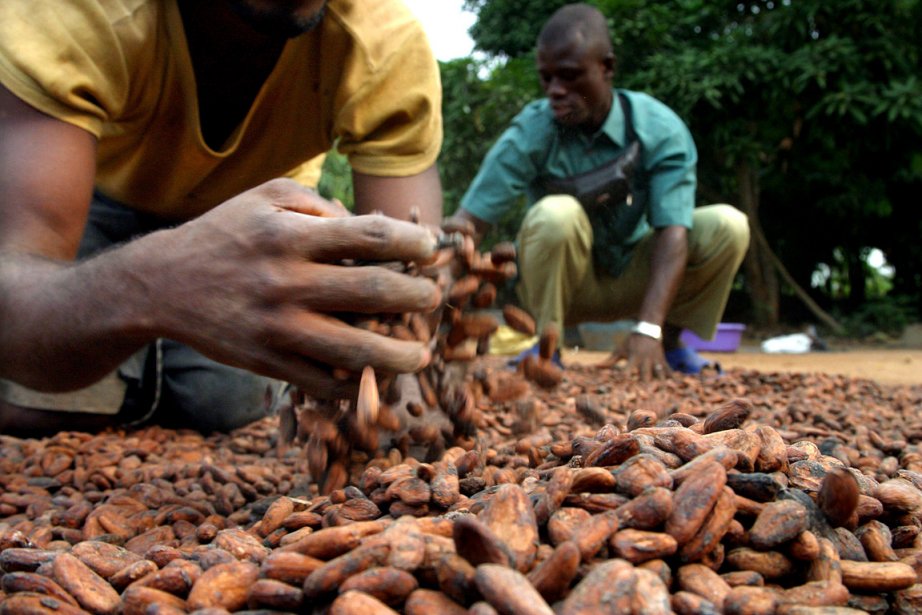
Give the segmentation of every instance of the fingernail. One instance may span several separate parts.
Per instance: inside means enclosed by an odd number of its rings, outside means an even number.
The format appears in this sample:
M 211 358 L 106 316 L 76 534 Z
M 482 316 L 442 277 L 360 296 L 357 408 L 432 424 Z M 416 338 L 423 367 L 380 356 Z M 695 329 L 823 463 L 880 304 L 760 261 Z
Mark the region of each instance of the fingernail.
M 434 292 L 433 291 L 434 296 L 433 300 L 428 307 L 428 311 L 432 311 L 439 307 L 442 303 L 442 292 L 438 285 L 432 284 Z
M 428 366 L 431 360 L 431 354 L 428 348 L 423 348 L 422 354 L 421 356 L 421 360 L 416 369 L 416 371 L 420 370 Z

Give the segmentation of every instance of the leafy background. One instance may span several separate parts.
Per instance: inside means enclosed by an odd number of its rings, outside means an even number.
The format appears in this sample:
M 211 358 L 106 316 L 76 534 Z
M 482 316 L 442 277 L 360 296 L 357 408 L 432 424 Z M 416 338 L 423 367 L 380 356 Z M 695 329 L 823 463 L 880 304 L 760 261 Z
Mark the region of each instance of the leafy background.
M 922 3 L 918 0 L 768 0 L 752 2 L 701 0 L 600 0 L 594 3 L 608 18 L 618 61 L 616 86 L 649 92 L 676 110 L 688 123 L 700 150 L 698 203 L 729 202 L 749 214 L 754 238 L 724 318 L 766 328 L 792 327 L 815 322 L 824 332 L 863 336 L 881 332 L 895 334 L 922 315 L 922 69 L 920 58 Z M 453 212 L 488 148 L 523 104 L 541 95 L 534 69 L 534 39 L 547 17 L 566 2 L 555 0 L 465 0 L 465 8 L 478 16 L 470 33 L 475 42 L 475 56 L 441 63 L 445 140 L 439 160 L 447 215 Z M 321 192 L 351 203 L 348 163 L 335 153 L 326 162 Z M 513 238 L 521 210 L 496 227 L 488 241 Z M 883 253 L 890 268 L 883 270 L 868 263 L 871 252 Z

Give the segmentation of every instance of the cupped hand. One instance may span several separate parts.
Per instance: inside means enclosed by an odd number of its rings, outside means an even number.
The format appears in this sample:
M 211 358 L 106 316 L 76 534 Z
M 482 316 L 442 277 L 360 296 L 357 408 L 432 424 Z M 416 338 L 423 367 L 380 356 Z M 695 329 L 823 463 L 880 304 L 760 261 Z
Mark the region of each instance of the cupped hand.
M 368 364 L 380 372 L 403 373 L 418 370 L 430 361 L 429 349 L 422 343 L 392 339 L 351 325 L 338 317 L 344 313 L 396 313 L 433 311 L 441 302 L 441 293 L 432 281 L 371 264 L 354 267 L 353 262 L 430 261 L 436 246 L 431 233 L 423 227 L 378 215 L 350 216 L 345 209 L 288 180 L 274 180 L 239 195 L 193 221 L 141 240 L 160 273 L 144 272 L 163 335 L 191 345 L 216 360 L 291 382 L 317 397 L 342 397 L 354 390 L 354 383 L 331 378 L 333 367 L 358 372 Z
M 647 382 L 653 379 L 660 379 L 669 376 L 671 371 L 665 358 L 663 347 L 661 342 L 650 337 L 638 334 L 632 334 L 604 360 L 598 364 L 598 367 L 607 368 L 615 367 L 624 362 L 624 369 L 633 374 L 637 374 L 643 382 Z

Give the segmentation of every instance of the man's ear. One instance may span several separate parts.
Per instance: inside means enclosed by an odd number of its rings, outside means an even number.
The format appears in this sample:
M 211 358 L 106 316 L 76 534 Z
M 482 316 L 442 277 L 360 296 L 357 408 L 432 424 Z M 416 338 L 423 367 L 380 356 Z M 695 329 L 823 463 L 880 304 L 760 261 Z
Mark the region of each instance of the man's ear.
M 606 77 L 610 80 L 613 80 L 616 68 L 616 58 L 613 52 L 610 52 L 602 59 Z

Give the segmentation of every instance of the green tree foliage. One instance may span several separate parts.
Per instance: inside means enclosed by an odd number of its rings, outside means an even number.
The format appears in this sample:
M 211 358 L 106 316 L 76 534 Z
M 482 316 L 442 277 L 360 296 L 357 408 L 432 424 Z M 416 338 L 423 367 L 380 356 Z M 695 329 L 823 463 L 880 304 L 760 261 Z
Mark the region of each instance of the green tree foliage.
M 334 148 L 328 152 L 324 163 L 320 181 L 317 190 L 320 195 L 328 199 L 338 199 L 348 209 L 352 211 L 354 207 L 354 196 L 352 182 L 351 168 L 346 157 Z
M 750 317 L 762 324 L 776 322 L 784 305 L 773 254 L 778 254 L 793 282 L 807 289 L 818 263 L 844 269 L 850 294 L 837 307 L 835 297 L 814 289 L 815 299 L 825 307 L 854 309 L 865 300 L 867 269 L 863 256 L 871 246 L 881 248 L 895 269 L 893 293 L 911 298 L 918 314 L 922 295 L 922 221 L 918 204 L 922 180 L 922 68 L 919 43 L 922 39 L 922 0 L 836 0 L 763 0 L 740 2 L 705 0 L 599 0 L 595 3 L 609 18 L 618 61 L 617 85 L 652 93 L 685 117 L 699 145 L 700 200 L 731 202 L 749 213 L 757 234 L 744 269 L 750 300 Z M 478 12 L 478 24 L 471 30 L 478 49 L 500 56 L 527 57 L 545 17 L 564 2 L 505 0 L 467 0 L 468 7 Z M 492 143 L 501 129 L 479 133 L 478 137 Z M 446 105 L 446 132 L 453 124 L 452 109 Z M 495 101 L 496 106 L 513 103 L 515 96 Z M 786 311 L 785 318 L 802 315 Z
M 456 210 L 464 193 L 477 171 L 481 161 L 494 141 L 523 105 L 541 94 L 531 58 L 525 57 L 499 63 L 480 61 L 468 58 L 441 64 L 445 137 L 439 161 L 445 196 L 445 214 L 451 214 Z M 508 237 L 516 231 L 518 215 L 517 211 L 495 231 L 500 235 Z
M 476 41 L 476 48 L 493 56 L 522 57 L 532 52 L 539 29 L 551 14 L 566 3 L 560 0 L 506 0 L 499 2 L 488 0 L 465 0 L 464 9 L 477 14 L 477 21 L 470 31 L 471 37 Z

